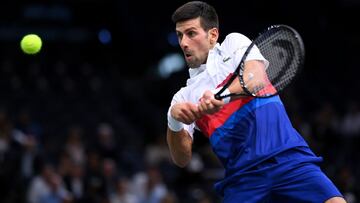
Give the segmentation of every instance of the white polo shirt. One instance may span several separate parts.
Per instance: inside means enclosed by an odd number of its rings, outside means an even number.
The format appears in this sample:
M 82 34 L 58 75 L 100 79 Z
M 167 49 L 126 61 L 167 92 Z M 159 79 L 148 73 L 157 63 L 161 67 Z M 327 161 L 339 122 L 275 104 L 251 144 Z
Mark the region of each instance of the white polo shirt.
M 236 69 L 239 64 L 241 59 L 247 48 L 251 44 L 251 40 L 239 33 L 232 33 L 226 36 L 221 45 L 217 43 L 213 49 L 209 51 L 208 57 L 206 63 L 197 68 L 189 69 L 190 78 L 187 81 L 186 86 L 181 88 L 174 96 L 171 102 L 171 106 L 177 103 L 186 102 L 198 103 L 203 94 L 207 90 L 215 90 L 226 78 L 230 74 Z M 268 61 L 264 58 L 256 47 L 251 50 L 245 61 L 252 60 L 263 60 L 266 68 L 268 65 Z M 184 124 L 184 129 L 188 131 L 191 137 L 193 136 L 194 128 L 196 127 L 195 123 L 188 125 Z

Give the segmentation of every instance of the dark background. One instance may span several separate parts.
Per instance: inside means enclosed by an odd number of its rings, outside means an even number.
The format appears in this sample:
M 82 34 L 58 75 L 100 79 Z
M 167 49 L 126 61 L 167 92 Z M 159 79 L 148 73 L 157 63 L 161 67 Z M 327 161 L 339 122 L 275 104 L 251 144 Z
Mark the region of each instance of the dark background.
M 129 177 L 147 170 L 146 150 L 153 145 L 165 149 L 166 113 L 173 94 L 185 83 L 188 73 L 186 68 L 166 78 L 159 77 L 156 72 L 160 60 L 169 53 L 181 53 L 180 48 L 169 43 L 168 38 L 175 28 L 171 20 L 172 12 L 186 1 L 178 1 L 72 0 L 47 1 L 43 0 L 15 1 L 1 0 L 0 8 L 0 106 L 14 128 L 22 130 L 26 136 L 35 134 L 39 150 L 40 163 L 27 182 L 40 173 L 41 166 L 49 162 L 58 167 L 70 129 L 75 126 L 83 130 L 82 138 L 86 153 L 96 151 L 98 126 L 105 122 L 113 128 L 117 156 L 112 158 L 124 176 Z M 220 43 L 229 32 L 239 32 L 253 39 L 270 24 L 287 24 L 296 29 L 304 39 L 306 53 L 305 66 L 295 83 L 281 95 L 294 126 L 303 134 L 315 152 L 325 158 L 324 170 L 343 192 L 352 197 L 359 198 L 359 187 L 356 183 L 359 179 L 358 155 L 360 123 L 358 84 L 358 64 L 360 37 L 358 26 L 360 2 L 355 0 L 300 1 L 275 0 L 271 1 L 254 0 L 250 1 L 207 1 L 217 9 L 220 22 Z M 167 160 L 165 166 L 158 164 L 166 186 L 180 202 L 199 202 L 207 197 L 194 192 L 193 185 L 208 195 L 211 203 L 220 200 L 213 193 L 210 186 L 219 176 L 205 176 L 212 173 L 205 168 L 220 168 L 217 162 L 209 159 L 206 139 L 200 133 L 195 140 L 194 151 L 199 154 L 205 167 L 202 171 L 194 172 L 188 169 L 178 169 Z M 1 197 L 4 202 L 25 201 L 29 182 L 19 189 L 17 182 L 8 187 L 10 180 L 6 179 L 10 171 L 21 176 L 20 167 L 24 149 L 18 142 L 11 152 L 18 158 L 1 161 L 1 187 L 6 189 Z M 36 55 L 24 55 L 19 46 L 21 38 L 27 33 L 36 33 L 43 39 L 42 51 Z M 24 111 L 28 114 L 32 123 L 36 123 L 41 130 L 30 132 L 23 128 L 19 117 Z M 101 43 L 98 37 L 99 31 L 106 29 L 111 35 L 111 42 Z M 344 126 L 347 121 L 357 130 L 348 132 Z M 12 191 L 20 191 L 21 196 L 14 197 Z M 193 181 L 182 180 L 188 175 Z M 102 160 L 108 156 L 100 155 Z

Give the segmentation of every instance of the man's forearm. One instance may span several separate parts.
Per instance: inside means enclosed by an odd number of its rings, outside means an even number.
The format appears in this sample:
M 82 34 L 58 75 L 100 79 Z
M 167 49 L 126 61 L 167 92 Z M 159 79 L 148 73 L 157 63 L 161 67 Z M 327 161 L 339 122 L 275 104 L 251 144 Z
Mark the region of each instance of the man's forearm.
M 167 142 L 170 150 L 171 156 L 175 164 L 179 166 L 180 167 L 184 167 L 188 164 L 191 159 L 192 151 L 192 139 L 188 132 L 183 129 L 181 131 L 177 132 L 172 131 L 168 127 L 167 132 Z

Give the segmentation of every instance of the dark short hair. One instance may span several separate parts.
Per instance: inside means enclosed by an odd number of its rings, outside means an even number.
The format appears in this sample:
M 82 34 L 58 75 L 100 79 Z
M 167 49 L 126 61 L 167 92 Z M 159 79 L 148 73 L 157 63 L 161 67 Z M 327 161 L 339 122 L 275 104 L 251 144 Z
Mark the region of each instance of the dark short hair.
M 203 29 L 207 31 L 212 28 L 219 28 L 219 25 L 218 16 L 215 9 L 210 5 L 204 2 L 200 1 L 192 1 L 187 3 L 186 3 L 178 8 L 173 14 L 172 16 L 172 20 L 175 24 L 179 22 L 182 22 L 188 20 L 194 19 L 200 17 L 200 22 Z

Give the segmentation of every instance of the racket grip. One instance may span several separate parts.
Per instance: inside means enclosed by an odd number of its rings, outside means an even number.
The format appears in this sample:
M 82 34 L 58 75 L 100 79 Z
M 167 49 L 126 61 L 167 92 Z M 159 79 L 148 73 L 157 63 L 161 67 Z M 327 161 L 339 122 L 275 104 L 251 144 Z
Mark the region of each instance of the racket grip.
M 227 88 L 222 92 L 220 93 L 219 91 L 223 88 L 221 87 L 218 88 L 214 90 L 211 91 L 214 93 L 214 98 L 218 100 L 223 100 L 225 104 L 229 103 L 231 98 L 230 99 L 230 94 L 231 94 L 228 88 Z

